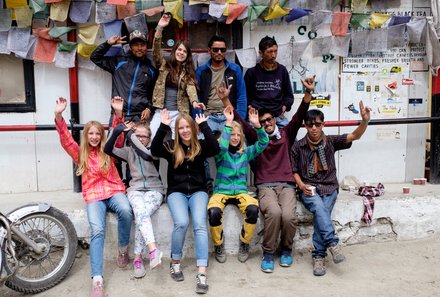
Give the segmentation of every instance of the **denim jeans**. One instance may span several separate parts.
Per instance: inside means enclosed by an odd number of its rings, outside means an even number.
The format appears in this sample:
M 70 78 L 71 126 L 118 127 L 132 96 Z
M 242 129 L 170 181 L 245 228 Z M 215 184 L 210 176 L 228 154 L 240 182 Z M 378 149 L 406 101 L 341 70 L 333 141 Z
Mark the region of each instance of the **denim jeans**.
M 172 235 L 171 250 L 171 258 L 174 260 L 181 260 L 183 253 L 183 248 L 186 234 L 189 224 L 189 218 L 188 209 L 190 209 L 195 242 L 196 256 L 196 265 L 204 267 L 208 266 L 208 244 L 207 221 L 207 212 L 208 196 L 206 192 L 199 191 L 189 195 L 177 192 L 172 193 L 168 195 L 167 202 L 174 223 L 174 227 Z
M 283 128 L 288 125 L 289 121 L 286 117 L 277 117 L 276 120 L 276 124 L 278 127 L 279 128 Z
M 207 122 L 213 133 L 219 132 L 221 133 L 222 132 L 226 122 L 226 117 L 222 114 L 211 114 L 213 115 L 209 115 Z
M 338 244 L 339 240 L 335 234 L 335 233 L 331 218 L 331 214 L 337 197 L 337 193 L 335 190 L 332 194 L 320 196 L 321 195 L 306 196 L 301 192 L 301 198 L 306 209 L 314 214 L 314 226 L 313 241 L 314 249 L 312 253 L 312 258 L 321 257 L 326 257 L 327 253 L 327 247 Z
M 118 193 L 108 199 L 97 201 L 87 204 L 87 213 L 91 232 L 90 253 L 90 260 L 92 277 L 95 276 L 103 276 L 103 255 L 106 224 L 106 217 L 107 209 L 117 214 L 118 220 L 118 241 L 119 247 L 127 247 L 129 243 L 130 234 L 132 222 L 132 210 L 129 202 L 124 193 Z

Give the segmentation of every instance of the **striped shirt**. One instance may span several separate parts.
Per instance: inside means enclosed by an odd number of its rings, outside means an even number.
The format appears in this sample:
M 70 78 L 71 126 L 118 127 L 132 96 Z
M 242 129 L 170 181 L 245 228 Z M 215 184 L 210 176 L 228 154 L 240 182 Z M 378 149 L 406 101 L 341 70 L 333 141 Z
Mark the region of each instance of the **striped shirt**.
M 311 149 L 307 141 L 306 136 L 294 144 L 292 152 L 292 171 L 299 174 L 303 183 L 315 186 L 317 189 L 319 196 L 328 195 L 339 189 L 339 185 L 337 180 L 335 159 L 334 155 L 336 151 L 347 149 L 351 147 L 352 142 L 347 142 L 347 134 L 335 135 L 326 136 L 327 141 L 324 150 L 328 168 L 328 170 L 316 172 L 313 176 L 309 177 L 307 173 L 308 171 L 308 161 L 311 153 Z
M 241 153 L 231 153 L 229 150 L 229 142 L 232 130 L 232 127 L 225 126 L 220 139 L 220 153 L 215 156 L 215 159 L 217 167 L 217 173 L 215 182 L 214 193 L 229 195 L 237 195 L 243 193 L 247 193 L 247 182 L 248 166 L 249 162 L 258 156 L 267 146 L 269 142 L 269 139 L 266 133 L 262 127 L 256 129 L 258 137 L 258 140 L 255 144 L 248 147 Z
M 82 175 L 82 191 L 83 197 L 86 203 L 107 199 L 118 193 L 125 193 L 125 187 L 119 176 L 116 168 L 112 159 L 109 170 L 105 171 L 100 168 L 100 164 L 98 149 L 91 147 L 88 162 L 88 167 Z M 56 129 L 59 135 L 61 144 L 64 149 L 78 166 L 79 163 L 79 155 L 80 149 L 78 145 L 74 140 L 68 130 L 64 118 L 60 124 L 55 120 Z

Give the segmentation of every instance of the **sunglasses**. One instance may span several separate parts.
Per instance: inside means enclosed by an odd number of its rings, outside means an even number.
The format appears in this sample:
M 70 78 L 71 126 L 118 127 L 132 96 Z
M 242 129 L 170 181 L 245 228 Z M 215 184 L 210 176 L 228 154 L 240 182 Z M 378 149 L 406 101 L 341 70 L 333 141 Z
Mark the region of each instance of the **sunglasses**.
M 321 122 L 309 122 L 305 123 L 305 126 L 309 127 L 307 128 L 312 128 L 314 126 L 318 127 L 317 128 L 321 127 L 323 123 Z
M 261 125 L 262 125 L 267 122 L 269 122 L 275 117 L 272 116 L 270 116 L 266 118 L 259 121 Z
M 227 49 L 225 48 L 211 48 L 211 51 L 215 53 L 218 52 L 220 52 L 225 53 Z

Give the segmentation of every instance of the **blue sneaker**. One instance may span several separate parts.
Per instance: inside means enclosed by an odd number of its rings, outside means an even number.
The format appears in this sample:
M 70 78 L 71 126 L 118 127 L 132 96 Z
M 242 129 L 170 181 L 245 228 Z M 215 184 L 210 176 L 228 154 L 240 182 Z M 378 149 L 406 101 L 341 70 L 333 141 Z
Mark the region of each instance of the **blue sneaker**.
M 283 267 L 290 267 L 293 263 L 293 258 L 291 254 L 282 254 L 280 258 L 280 260 L 279 265 Z
M 268 273 L 272 273 L 274 270 L 274 256 L 273 254 L 265 253 L 264 254 L 261 264 L 261 270 L 264 272 Z

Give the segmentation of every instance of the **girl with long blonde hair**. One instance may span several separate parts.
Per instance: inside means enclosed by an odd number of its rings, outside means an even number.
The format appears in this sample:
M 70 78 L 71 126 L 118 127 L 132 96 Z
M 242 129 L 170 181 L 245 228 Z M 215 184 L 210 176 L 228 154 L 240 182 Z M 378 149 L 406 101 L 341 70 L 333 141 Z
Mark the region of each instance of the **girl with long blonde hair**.
M 164 138 L 170 130 L 171 117 L 168 111 L 165 109 L 160 112 L 161 124 L 152 142 L 151 151 L 154 156 L 165 158 L 168 162 L 168 170 L 167 179 L 168 183 L 167 198 L 167 203 L 173 219 L 174 225 L 171 246 L 171 261 L 170 265 L 171 277 L 176 281 L 183 281 L 184 277 L 180 264 L 182 256 L 185 237 L 189 224 L 189 218 L 188 209 L 191 213 L 192 223 L 194 232 L 196 263 L 198 269 L 196 289 L 196 293 L 207 293 L 208 289 L 207 276 L 208 254 L 208 237 L 206 219 L 206 210 L 208 199 L 206 184 L 204 161 L 209 157 L 216 155 L 219 151 L 219 144 L 207 123 L 204 115 L 197 115 L 195 121 L 187 114 L 180 114 L 176 119 L 175 127 L 176 135 L 175 140 L 170 140 L 164 143 Z M 196 122 L 204 135 L 204 139 L 198 141 L 197 136 Z
M 128 246 L 132 221 L 132 210 L 125 194 L 125 187 L 120 178 L 112 159 L 103 152 L 106 138 L 103 126 L 98 121 L 90 121 L 85 125 L 80 147 L 74 140 L 68 129 L 62 114 L 66 110 L 67 102 L 65 98 L 61 97 L 56 101 L 55 112 L 55 123 L 62 147 L 71 157 L 78 167 L 76 174 L 82 176 L 82 193 L 87 206 L 87 214 L 91 232 L 90 251 L 90 258 L 92 282 L 91 297 L 104 297 L 103 277 L 103 256 L 106 220 L 106 213 L 108 209 L 116 213 L 118 217 L 118 227 L 119 247 L 117 265 L 122 268 L 128 265 Z

